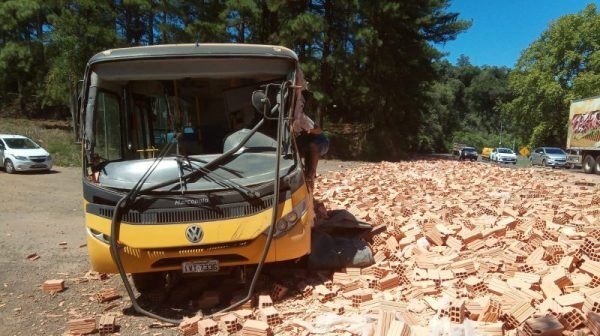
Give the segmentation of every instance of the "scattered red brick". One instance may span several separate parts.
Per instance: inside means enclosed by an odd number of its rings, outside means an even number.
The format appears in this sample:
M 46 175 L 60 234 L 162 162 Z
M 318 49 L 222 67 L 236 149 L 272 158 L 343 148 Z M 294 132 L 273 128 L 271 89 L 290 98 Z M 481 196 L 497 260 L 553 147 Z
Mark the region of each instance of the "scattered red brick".
M 51 280 L 48 280 L 43 283 L 42 288 L 45 292 L 54 293 L 63 291 L 65 288 L 64 283 L 65 285 L 65 281 L 62 279 L 55 279 Z
M 185 336 L 189 336 L 196 335 L 198 332 L 198 323 L 202 318 L 202 316 L 193 316 L 195 317 L 188 318 L 184 318 L 183 320 L 178 327 L 179 332 L 183 335 Z
M 262 321 L 254 320 L 247 320 L 244 324 L 241 332 L 242 336 L 267 336 L 272 335 L 271 329 L 267 323 Z
M 27 255 L 26 258 L 31 261 L 34 261 L 40 258 L 40 257 L 37 253 L 34 253 Z
M 101 288 L 94 296 L 95 300 L 100 303 L 108 302 L 117 299 L 121 297 L 121 296 L 118 291 L 114 288 Z
M 92 317 L 87 318 L 69 320 L 67 323 L 67 329 L 70 335 L 81 335 L 90 334 L 96 332 L 96 319 Z
M 207 336 L 216 334 L 219 332 L 219 328 L 217 323 L 214 320 L 210 319 L 205 319 L 198 322 L 197 325 L 199 335 L 203 336 Z
M 114 333 L 118 330 L 115 329 L 117 328 L 116 323 L 116 317 L 112 314 L 105 314 L 100 317 L 98 325 L 98 330 L 101 335 L 109 334 Z

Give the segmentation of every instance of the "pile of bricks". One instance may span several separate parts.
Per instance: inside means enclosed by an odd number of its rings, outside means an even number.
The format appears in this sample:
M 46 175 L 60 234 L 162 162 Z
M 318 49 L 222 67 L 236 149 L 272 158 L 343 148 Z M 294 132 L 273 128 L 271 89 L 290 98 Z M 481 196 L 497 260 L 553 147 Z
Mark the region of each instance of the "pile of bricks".
M 581 176 L 553 170 L 531 169 L 508 169 L 491 165 L 445 161 L 418 161 L 414 162 L 368 164 L 344 171 L 327 174 L 318 180 L 315 196 L 329 209 L 347 209 L 359 219 L 377 225 L 385 224 L 387 230 L 368 241 L 375 256 L 375 265 L 360 269 L 337 270 L 331 277 L 332 283 L 328 288 L 324 282 L 303 283 L 300 295 L 282 304 L 281 312 L 296 306 L 316 307 L 301 314 L 305 321 L 327 312 L 379 316 L 379 325 L 373 326 L 376 335 L 427 334 L 431 319 L 447 318 L 457 326 L 469 318 L 478 333 L 494 335 L 511 334 L 529 335 L 540 334 L 560 334 L 563 330 L 579 334 L 600 332 L 600 240 L 600 205 L 599 188 L 593 183 L 577 183 Z M 401 321 L 388 316 L 402 316 Z M 305 295 L 308 287 L 313 295 Z
M 439 321 L 438 326 L 464 327 L 469 324 L 477 335 L 600 335 L 600 189 L 593 183 L 578 183 L 582 176 L 553 170 L 531 169 L 508 169 L 496 166 L 450 161 L 418 161 L 414 162 L 368 164 L 344 171 L 321 176 L 316 184 L 315 197 L 318 216 L 327 216 L 327 209 L 346 209 L 362 220 L 387 229 L 368 240 L 376 264 L 363 268 L 349 267 L 344 269 L 320 272 L 294 270 L 261 286 L 258 294 L 235 311 L 209 319 L 198 316 L 184 320 L 178 329 L 182 335 L 297 335 L 310 333 L 310 325 L 326 314 L 347 316 L 368 316 L 373 335 L 442 335 L 430 329 L 433 321 Z M 208 309 L 220 304 L 221 293 L 207 290 L 197 302 L 198 307 Z M 350 335 L 353 326 L 349 323 L 327 330 L 326 335 Z M 237 302 L 242 297 L 234 295 L 231 302 Z M 436 331 L 449 334 L 449 329 Z
M 214 319 L 207 318 L 203 319 L 201 314 L 190 318 L 184 318 L 178 327 L 179 333 L 184 336 L 199 335 L 215 335 L 220 334 L 263 335 L 272 335 L 273 328 L 282 325 L 282 317 L 279 312 L 274 306 L 272 299 L 269 295 L 258 295 L 258 300 L 251 300 L 251 309 L 238 309 L 227 314 L 214 317 Z M 285 287 L 285 291 L 289 290 Z

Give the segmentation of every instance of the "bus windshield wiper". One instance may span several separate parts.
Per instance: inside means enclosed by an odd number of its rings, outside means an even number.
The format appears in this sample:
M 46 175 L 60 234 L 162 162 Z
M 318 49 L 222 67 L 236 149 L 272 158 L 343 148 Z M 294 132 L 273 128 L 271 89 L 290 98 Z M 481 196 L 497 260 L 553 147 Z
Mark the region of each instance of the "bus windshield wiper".
M 200 177 L 218 184 L 225 187 L 234 189 L 243 194 L 249 197 L 256 198 L 260 197 L 259 193 L 239 183 L 225 177 L 219 174 L 212 170 L 206 169 L 204 166 L 192 165 L 192 162 L 202 162 L 202 161 L 187 157 L 179 156 L 176 159 L 178 163 L 179 167 L 183 167 L 183 163 L 186 162 L 188 167 L 193 171 L 197 170 L 203 173 Z M 182 185 L 183 188 L 185 185 Z
M 220 166 L 222 162 L 228 159 L 242 148 L 250 138 L 264 123 L 266 119 L 262 118 L 238 144 L 226 152 L 220 155 L 216 158 L 202 166 L 204 170 L 200 170 L 196 169 L 193 171 L 181 177 L 184 180 L 200 177 L 206 174 L 207 171 L 210 171 L 216 167 Z M 180 182 L 179 178 L 175 178 L 158 183 L 145 188 L 140 189 L 140 193 L 147 193 L 157 189 L 165 187 L 170 185 L 176 183 Z

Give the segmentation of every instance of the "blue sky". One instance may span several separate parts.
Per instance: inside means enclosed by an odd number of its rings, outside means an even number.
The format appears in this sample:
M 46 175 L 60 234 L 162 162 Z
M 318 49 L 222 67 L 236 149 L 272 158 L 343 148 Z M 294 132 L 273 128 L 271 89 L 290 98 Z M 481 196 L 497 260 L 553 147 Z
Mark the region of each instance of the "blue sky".
M 456 40 L 448 42 L 444 45 L 440 45 L 437 49 L 450 54 L 445 57 L 453 63 L 462 54 L 467 55 L 473 65 L 495 65 L 512 67 L 519 57 L 522 50 L 529 46 L 547 28 L 549 23 L 563 15 L 581 11 L 588 3 L 596 3 L 600 10 L 600 0 L 459 0 L 451 0 L 449 11 L 460 13 L 460 18 L 473 21 L 471 28 L 458 36 Z

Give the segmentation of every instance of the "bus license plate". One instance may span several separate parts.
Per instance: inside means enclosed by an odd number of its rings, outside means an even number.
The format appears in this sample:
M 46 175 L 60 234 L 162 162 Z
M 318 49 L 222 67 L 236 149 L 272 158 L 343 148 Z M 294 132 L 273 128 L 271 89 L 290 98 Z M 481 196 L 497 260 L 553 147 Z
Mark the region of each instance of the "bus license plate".
M 186 262 L 182 263 L 182 273 L 200 273 L 219 272 L 219 264 L 218 260 L 205 260 L 203 261 L 196 261 Z

